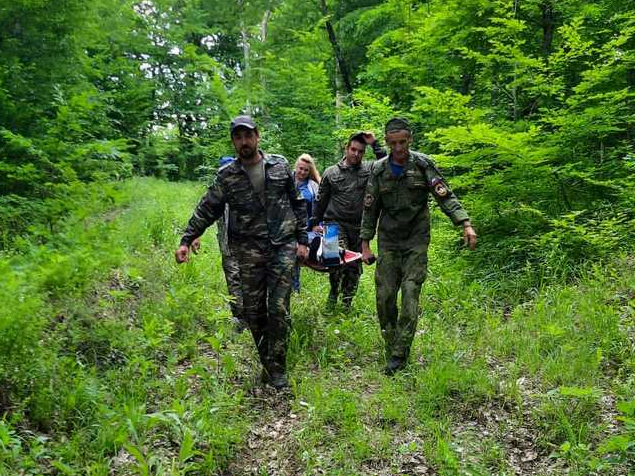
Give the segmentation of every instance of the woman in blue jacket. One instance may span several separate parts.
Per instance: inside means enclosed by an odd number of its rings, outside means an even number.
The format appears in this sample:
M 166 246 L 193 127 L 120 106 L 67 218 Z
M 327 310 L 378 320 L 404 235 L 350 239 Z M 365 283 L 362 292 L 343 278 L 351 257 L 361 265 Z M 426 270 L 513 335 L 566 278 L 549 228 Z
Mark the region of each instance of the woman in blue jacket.
M 314 160 L 310 155 L 305 153 L 299 156 L 295 164 L 294 175 L 296 188 L 305 200 L 307 205 L 307 227 L 312 214 L 312 210 L 313 204 L 316 199 L 321 178 L 316 166 Z M 293 290 L 298 293 L 300 289 L 300 267 L 296 263 L 293 279 Z

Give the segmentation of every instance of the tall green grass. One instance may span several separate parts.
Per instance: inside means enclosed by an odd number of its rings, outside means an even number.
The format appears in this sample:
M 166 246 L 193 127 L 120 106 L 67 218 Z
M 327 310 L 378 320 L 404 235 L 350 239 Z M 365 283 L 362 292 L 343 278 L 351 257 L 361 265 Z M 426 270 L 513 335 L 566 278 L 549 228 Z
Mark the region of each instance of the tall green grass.
M 376 320 L 372 266 L 365 268 L 351 314 L 325 310 L 328 276 L 302 269 L 302 292 L 293 295 L 289 363 L 292 391 L 288 400 L 260 390 L 258 361 L 250 335 L 234 333 L 213 229 L 204 236 L 202 252 L 182 267 L 174 264 L 172 254 L 184 224 L 203 190 L 202 185 L 137 179 L 108 188 L 109 200 L 86 200 L 55 236 L 21 241 L 17 251 L 0 258 L 0 474 L 141 474 L 252 474 L 245 461 L 261 458 L 261 474 L 276 474 L 267 463 L 286 460 L 295 474 L 417 474 L 425 470 L 440 475 L 513 475 L 520 470 L 540 474 L 633 474 L 635 443 L 635 339 L 635 261 L 626 255 L 577 270 L 575 281 L 535 280 L 536 269 L 510 278 L 503 269 L 471 269 L 469 253 L 458 244 L 457 231 L 436 216 L 428 279 L 421 297 L 422 314 L 409 368 L 392 378 L 383 375 L 383 345 Z M 261 441 L 259 430 L 270 425 L 290 425 L 283 439 Z
M 217 272 L 220 258 L 213 251 L 213 232 L 206 239 L 203 252 L 193 263 L 177 268 L 171 255 L 182 226 L 204 189 L 198 184 L 177 185 L 141 178 L 118 186 L 115 207 L 107 210 L 93 203 L 93 209 L 81 209 L 67 221 L 63 231 L 43 244 L 23 242 L 18 253 L 1 257 L 0 265 L 3 278 L 0 287 L 0 347 L 1 414 L 0 472 L 7 475 L 29 470 L 34 474 L 110 474 L 110 470 L 156 474 L 176 471 L 193 474 L 211 472 L 222 467 L 233 445 L 240 441 L 250 415 L 240 415 L 244 391 L 227 385 L 229 357 L 218 360 L 206 340 L 212 335 L 223 340 L 229 331 L 223 276 Z

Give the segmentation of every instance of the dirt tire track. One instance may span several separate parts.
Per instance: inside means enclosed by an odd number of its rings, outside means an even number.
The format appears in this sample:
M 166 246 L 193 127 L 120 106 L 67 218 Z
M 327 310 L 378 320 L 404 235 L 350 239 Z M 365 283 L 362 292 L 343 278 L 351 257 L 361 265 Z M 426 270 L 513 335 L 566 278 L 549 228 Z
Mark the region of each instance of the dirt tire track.
M 296 457 L 297 444 L 294 435 L 299 426 L 300 416 L 292 412 L 293 394 L 289 391 L 277 391 L 269 386 L 260 385 L 253 388 L 250 392 L 250 410 L 258 415 L 248 434 L 242 447 L 237 449 L 233 458 L 221 476 L 260 476 L 265 474 L 269 476 L 294 476 L 302 473 L 302 466 Z

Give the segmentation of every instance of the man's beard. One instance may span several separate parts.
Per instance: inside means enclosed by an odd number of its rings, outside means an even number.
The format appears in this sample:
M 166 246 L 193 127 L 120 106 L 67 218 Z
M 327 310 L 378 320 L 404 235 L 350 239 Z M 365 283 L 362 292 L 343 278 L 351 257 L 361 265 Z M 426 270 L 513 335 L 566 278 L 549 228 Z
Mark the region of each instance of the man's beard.
M 244 146 L 244 147 L 240 149 L 240 155 L 241 157 L 247 159 L 253 159 L 256 153 L 256 149 L 248 146 Z

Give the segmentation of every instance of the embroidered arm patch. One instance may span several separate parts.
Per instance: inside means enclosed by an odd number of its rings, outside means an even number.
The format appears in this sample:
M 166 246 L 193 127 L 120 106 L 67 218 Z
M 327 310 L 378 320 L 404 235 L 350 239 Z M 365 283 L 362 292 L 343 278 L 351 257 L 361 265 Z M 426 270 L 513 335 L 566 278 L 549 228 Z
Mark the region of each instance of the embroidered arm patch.
M 430 187 L 435 195 L 440 198 L 445 198 L 449 194 L 449 190 L 446 184 L 439 178 L 435 177 L 430 183 Z

